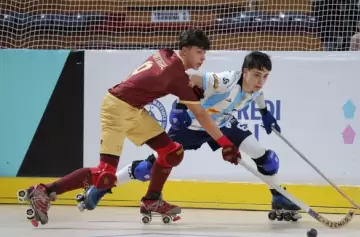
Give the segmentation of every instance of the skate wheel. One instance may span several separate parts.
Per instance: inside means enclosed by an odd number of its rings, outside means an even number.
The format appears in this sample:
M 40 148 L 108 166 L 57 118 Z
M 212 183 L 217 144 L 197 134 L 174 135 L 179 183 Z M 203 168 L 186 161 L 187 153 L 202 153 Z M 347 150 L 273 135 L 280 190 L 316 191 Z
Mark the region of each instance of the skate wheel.
M 32 221 L 31 219 L 31 223 L 34 227 L 38 227 L 39 224 L 37 220 L 33 219 Z
M 301 214 L 299 213 L 295 213 L 294 215 L 293 213 L 291 220 L 295 222 L 302 218 Z
M 168 216 L 164 216 L 163 215 L 162 220 L 164 224 L 168 224 L 171 223 L 172 219 Z
M 277 215 L 276 219 L 279 221 L 282 221 L 284 218 L 282 214 L 278 215 Z
M 27 191 L 25 190 L 19 190 L 17 194 L 17 195 L 19 202 L 24 202 L 26 199 L 27 195 Z
M 75 198 L 77 202 L 79 202 L 84 201 L 84 197 L 85 198 L 83 194 L 77 194 Z
M 173 222 L 175 222 L 181 219 L 181 217 L 180 216 L 176 216 L 173 218 Z
M 149 224 L 150 223 L 152 219 L 151 216 L 148 216 L 146 215 L 142 217 L 142 222 L 145 224 Z
M 291 213 L 284 213 L 283 217 L 285 221 L 289 221 L 293 218 L 292 217 Z
M 271 212 L 268 213 L 268 218 L 273 221 L 274 220 L 275 220 L 277 216 L 276 213 L 271 211 Z
M 85 205 L 83 201 L 79 202 L 79 204 L 77 206 L 77 207 L 81 213 L 82 212 L 85 210 Z
M 26 213 L 27 219 L 34 219 L 35 215 L 35 211 L 31 208 L 30 208 L 26 210 Z

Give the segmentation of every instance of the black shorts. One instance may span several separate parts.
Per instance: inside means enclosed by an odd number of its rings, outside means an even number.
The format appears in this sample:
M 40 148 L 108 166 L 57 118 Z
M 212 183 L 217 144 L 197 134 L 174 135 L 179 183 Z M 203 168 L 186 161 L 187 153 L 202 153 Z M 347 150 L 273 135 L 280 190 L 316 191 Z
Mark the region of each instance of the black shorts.
M 216 141 L 205 131 L 198 131 L 187 129 L 175 129 L 171 127 L 168 134 L 173 141 L 181 144 L 184 148 L 184 150 L 195 150 L 201 147 L 204 143 L 208 143 L 211 149 L 215 151 L 220 148 Z M 228 124 L 220 129 L 225 136 L 236 146 L 239 147 L 242 142 L 249 136 L 253 134 L 248 130 L 241 126 L 237 120 L 233 117 L 228 123 Z

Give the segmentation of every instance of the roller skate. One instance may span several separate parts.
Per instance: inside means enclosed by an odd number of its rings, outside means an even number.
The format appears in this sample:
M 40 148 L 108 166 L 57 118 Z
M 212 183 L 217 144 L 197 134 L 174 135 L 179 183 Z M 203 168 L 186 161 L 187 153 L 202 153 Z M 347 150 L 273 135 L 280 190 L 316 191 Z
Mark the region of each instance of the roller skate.
M 85 189 L 86 190 L 82 193 L 79 193 L 75 198 L 78 203 L 77 208 L 82 212 L 85 210 L 91 210 L 95 209 L 97 205 L 103 196 L 108 193 L 112 193 L 111 190 L 111 189 L 106 190 L 102 189 L 98 189 L 94 186 L 90 186 L 89 188 Z
M 300 208 L 274 189 L 270 189 L 273 196 L 272 203 L 272 210 L 268 213 L 268 217 L 270 220 L 274 220 L 283 221 L 283 220 L 287 221 L 291 221 L 295 222 L 302 218 L 301 214 L 299 212 Z
M 23 190 L 19 190 L 17 194 L 18 200 L 21 203 L 29 202 L 29 207 L 26 211 L 26 215 L 27 219 L 31 222 L 34 227 L 38 227 L 39 221 L 44 226 L 48 221 L 48 211 L 50 207 L 51 203 L 50 202 L 56 200 L 56 193 L 50 193 L 49 195 L 46 186 L 42 184 L 39 184 Z
M 181 211 L 180 207 L 168 203 L 162 199 L 161 194 L 155 194 L 154 192 L 154 199 L 146 199 L 142 198 L 142 200 L 140 208 L 140 212 L 142 215 L 142 222 L 145 224 L 150 224 L 152 220 L 152 217 L 156 216 L 160 216 L 162 218 L 162 222 L 165 224 L 169 224 L 176 221 L 180 220 L 182 218 L 178 215 L 182 212 Z

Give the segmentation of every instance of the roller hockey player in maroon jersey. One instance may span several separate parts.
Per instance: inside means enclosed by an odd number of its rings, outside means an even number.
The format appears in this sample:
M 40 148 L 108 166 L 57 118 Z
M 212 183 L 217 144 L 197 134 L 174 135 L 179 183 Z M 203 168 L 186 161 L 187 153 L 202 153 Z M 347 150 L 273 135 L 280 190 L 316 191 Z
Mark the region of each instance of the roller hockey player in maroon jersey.
M 243 128 L 230 112 L 240 110 L 253 100 L 258 104 L 266 132 L 270 135 L 272 125 L 280 132 L 280 128 L 272 114 L 266 108 L 264 96 L 260 90 L 263 86 L 272 68 L 272 63 L 268 55 L 264 53 L 255 51 L 247 55 L 244 60 L 241 71 L 226 71 L 218 73 L 211 72 L 207 72 L 202 75 L 191 75 L 192 82 L 204 90 L 204 95 L 201 101 L 202 106 L 208 111 L 216 122 L 223 133 L 243 152 L 252 158 L 257 166 L 259 172 L 269 177 L 275 184 L 280 184 L 277 178 L 277 174 L 279 167 L 279 160 L 276 153 L 272 150 L 263 148 L 251 132 Z M 219 147 L 198 122 L 192 112 L 187 110 L 183 104 L 179 103 L 172 109 L 169 120 L 172 125 L 168 133 L 172 140 L 181 144 L 185 150 L 191 150 L 200 148 L 206 142 L 214 152 L 219 148 Z M 118 181 L 117 186 L 132 179 L 136 179 L 144 182 L 148 180 L 151 176 L 152 165 L 155 159 L 154 155 L 150 155 L 147 159 L 135 161 L 117 172 Z M 302 216 L 297 212 L 300 208 L 280 194 L 274 189 L 270 189 L 272 196 L 272 206 L 273 210 L 269 213 L 269 219 L 276 220 L 296 221 Z M 90 187 L 80 201 L 78 206 L 80 210 L 86 209 L 90 210 L 94 209 L 99 201 L 108 191 L 104 190 L 99 190 L 94 187 Z
M 150 114 L 143 107 L 156 99 L 171 94 L 177 96 L 181 102 L 186 105 L 200 123 L 222 149 L 223 159 L 237 166 L 240 155 L 238 148 L 231 142 L 223 134 L 209 114 L 202 108 L 198 94 L 185 71 L 189 69 L 199 69 L 205 59 L 205 53 L 210 47 L 210 41 L 202 30 L 189 30 L 180 34 L 179 52 L 167 49 L 159 50 L 152 55 L 125 80 L 110 89 L 104 98 L 100 113 L 101 119 L 100 161 L 98 166 L 93 168 L 82 168 L 50 184 L 40 184 L 32 186 L 25 190 L 19 190 L 18 195 L 20 200 L 29 201 L 31 206 L 27 211 L 27 215 L 34 226 L 48 222 L 48 211 L 51 201 L 54 201 L 56 196 L 69 191 L 90 186 L 105 190 L 113 188 L 117 181 L 116 172 L 123 146 L 124 141 L 126 137 L 138 146 L 145 144 L 158 153 L 152 165 L 152 174 L 147 192 L 141 200 L 140 212 L 145 216 L 151 216 L 153 212 L 162 215 L 164 222 L 179 219 L 180 207 L 171 204 L 163 200 L 161 195 L 163 187 L 173 167 L 178 166 L 183 158 L 184 150 L 181 144 L 172 141 L 164 130 Z

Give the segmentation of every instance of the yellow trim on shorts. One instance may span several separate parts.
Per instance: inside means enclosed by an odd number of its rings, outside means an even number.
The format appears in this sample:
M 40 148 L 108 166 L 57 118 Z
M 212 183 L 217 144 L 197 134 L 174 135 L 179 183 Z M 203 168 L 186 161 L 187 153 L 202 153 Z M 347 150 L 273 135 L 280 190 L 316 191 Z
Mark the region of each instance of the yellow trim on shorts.
M 191 101 L 183 100 L 179 100 L 179 103 L 188 104 L 200 104 L 200 101 Z

